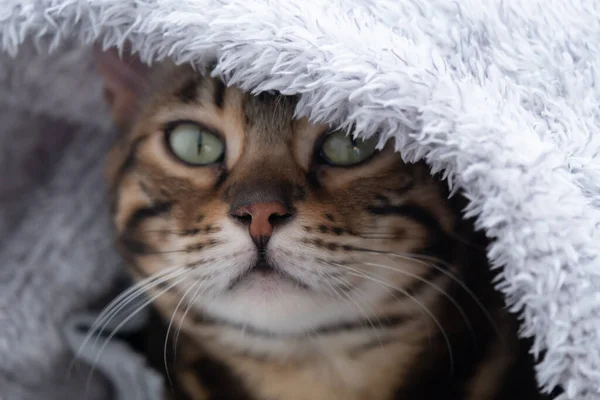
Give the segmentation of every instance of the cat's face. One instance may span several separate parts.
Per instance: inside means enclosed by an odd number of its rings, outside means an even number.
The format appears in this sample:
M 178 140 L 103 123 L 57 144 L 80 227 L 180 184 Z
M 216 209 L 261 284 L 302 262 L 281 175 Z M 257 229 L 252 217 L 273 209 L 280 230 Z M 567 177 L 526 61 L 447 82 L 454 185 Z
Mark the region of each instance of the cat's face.
M 157 75 L 149 95 L 135 114 L 121 103 L 138 97 L 136 90 L 110 94 L 115 117 L 125 131 L 110 156 L 109 169 L 114 198 L 114 217 L 121 249 L 140 278 L 154 276 L 154 295 L 168 288 L 196 311 L 228 324 L 276 334 L 300 335 L 344 324 L 364 324 L 374 320 L 423 312 L 418 304 L 427 305 L 432 294 L 424 288 L 423 280 L 435 281 L 437 272 L 422 255 L 443 258 L 450 249 L 443 245 L 444 232 L 451 231 L 454 220 L 446 208 L 444 187 L 432 179 L 424 166 L 405 164 L 390 142 L 380 150 L 375 149 L 376 139 L 356 142 L 342 132 L 294 118 L 295 99 L 274 94 L 250 95 L 199 75 L 186 67 L 171 67 Z

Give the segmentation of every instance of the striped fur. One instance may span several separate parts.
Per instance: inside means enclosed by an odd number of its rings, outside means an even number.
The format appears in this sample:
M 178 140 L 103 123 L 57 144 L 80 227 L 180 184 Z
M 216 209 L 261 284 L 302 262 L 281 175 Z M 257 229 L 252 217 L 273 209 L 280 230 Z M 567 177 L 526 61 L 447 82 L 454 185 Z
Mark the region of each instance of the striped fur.
M 321 164 L 315 150 L 329 128 L 294 119 L 295 98 L 272 94 L 250 95 L 197 74 L 189 68 L 168 66 L 155 72 L 144 93 L 136 97 L 138 112 L 130 116 L 109 160 L 114 220 L 119 236 L 118 245 L 138 280 L 162 275 L 146 286 L 163 322 L 151 330 L 159 339 L 148 346 L 159 353 L 155 364 L 162 368 L 165 349 L 172 386 L 165 397 L 177 399 L 335 400 L 490 399 L 538 399 L 527 346 L 517 340 L 516 325 L 491 286 L 492 277 L 485 258 L 486 240 L 460 217 L 460 198 L 449 200 L 444 184 L 432 177 L 424 164 L 405 164 L 390 142 L 366 163 L 347 169 Z M 165 130 L 176 121 L 193 121 L 224 137 L 226 148 L 224 162 L 207 167 L 191 167 L 175 160 L 166 148 Z M 293 218 L 277 226 L 265 249 L 257 250 L 246 229 L 230 215 L 235 202 L 275 196 L 295 210 Z M 262 254 L 280 269 L 266 278 L 251 268 Z

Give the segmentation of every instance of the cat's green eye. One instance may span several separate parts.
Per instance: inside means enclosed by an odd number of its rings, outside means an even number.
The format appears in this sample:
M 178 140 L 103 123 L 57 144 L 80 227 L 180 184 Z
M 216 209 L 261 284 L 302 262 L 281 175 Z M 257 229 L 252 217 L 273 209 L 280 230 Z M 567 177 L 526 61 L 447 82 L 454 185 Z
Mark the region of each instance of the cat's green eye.
M 224 144 L 220 138 L 214 134 L 192 123 L 181 123 L 173 128 L 168 135 L 168 144 L 174 155 L 186 163 L 199 166 L 212 164 L 220 160 L 224 153 Z
M 378 140 L 378 136 L 373 136 L 365 140 L 361 139 L 354 139 L 343 130 L 338 130 L 328 134 L 321 147 L 321 155 L 330 165 L 339 166 L 350 166 L 358 164 L 366 160 L 375 153 Z

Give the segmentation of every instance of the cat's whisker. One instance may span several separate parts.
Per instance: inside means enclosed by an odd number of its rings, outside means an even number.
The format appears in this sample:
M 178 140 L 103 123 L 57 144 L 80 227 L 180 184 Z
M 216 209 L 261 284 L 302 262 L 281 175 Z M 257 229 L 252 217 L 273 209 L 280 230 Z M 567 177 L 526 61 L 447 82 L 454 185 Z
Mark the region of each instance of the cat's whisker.
M 487 250 L 480 245 L 454 231 L 449 231 L 444 233 L 454 239 L 470 247 L 479 251 L 485 252 Z M 381 228 L 382 227 L 376 226 L 372 226 L 373 230 L 371 231 L 354 231 L 350 233 L 353 236 L 363 237 L 363 235 L 368 235 L 372 233 L 380 234 L 382 235 L 383 238 L 396 239 L 401 235 L 395 234 L 381 234 Z M 423 236 L 419 238 L 426 238 L 426 236 Z M 408 237 L 413 239 L 413 236 Z M 420 237 L 414 236 L 416 238 Z
M 99 326 L 106 323 L 125 306 L 148 289 L 155 287 L 177 276 L 183 269 L 174 267 L 165 270 L 139 281 L 120 294 L 105 307 L 94 321 L 82 343 L 76 352 L 69 366 L 67 374 L 71 373 L 76 361 L 80 356 L 83 350 L 95 334 L 100 335 L 103 330 Z M 96 344 L 98 339 L 96 339 Z
M 415 274 L 405 271 L 401 269 L 388 266 L 381 264 L 366 262 L 362 264 L 365 265 L 381 268 L 405 275 L 424 283 L 431 287 L 446 298 L 454 306 L 461 316 L 465 323 L 475 343 L 477 339 L 476 339 L 473 328 L 469 319 L 464 310 L 456 300 L 443 289 L 438 285 L 430 281 Z
M 140 303 L 143 303 L 146 297 L 139 298 L 154 288 L 162 286 L 186 273 L 186 271 L 182 269 L 177 273 L 161 279 L 159 281 L 153 282 L 142 287 L 134 294 L 130 295 L 127 299 L 124 299 L 112 313 L 106 316 L 105 321 L 101 327 L 97 328 L 95 332 L 96 339 L 94 342 L 94 347 L 96 347 L 101 336 L 112 319 L 123 309 L 130 306 L 136 299 L 140 299 Z M 172 286 L 167 288 L 167 290 L 171 290 Z M 94 333 L 92 330 L 90 334 Z
M 184 268 L 179 268 L 171 273 L 161 277 L 144 285 L 139 286 L 136 291 L 125 298 L 120 300 L 110 312 L 106 314 L 94 329 L 90 329 L 90 334 L 96 333 L 96 341 L 93 343 L 95 347 L 101 335 L 110 321 L 132 302 L 148 291 L 157 287 L 159 287 L 187 272 Z
M 198 285 L 200 285 L 204 282 L 200 281 L 199 282 L 195 282 L 182 294 L 180 299 L 172 313 L 167 329 L 165 336 L 163 352 L 163 360 L 166 374 L 168 382 L 170 387 L 173 388 L 173 382 L 170 375 L 168 366 L 167 353 L 167 349 L 169 341 L 169 337 L 172 325 L 175 317 L 179 308 L 185 299 L 189 292 L 190 292 Z
M 195 291 L 187 305 L 181 318 L 177 329 L 175 335 L 173 346 L 173 357 L 175 362 L 177 356 L 178 342 L 183 325 L 187 314 L 196 300 L 203 292 L 199 291 L 206 285 L 206 281 L 200 281 Z
M 144 292 L 149 288 L 162 283 L 181 273 L 184 269 L 180 267 L 172 267 L 159 272 L 139 281 L 120 294 L 105 307 L 99 315 L 90 330 L 95 330 L 110 313 L 114 312 L 117 307 L 127 302 L 129 298 L 138 296 L 140 292 Z
M 357 249 L 357 251 L 361 251 L 372 252 L 390 257 L 396 258 L 417 263 L 433 269 L 446 276 L 460 286 L 475 303 L 482 312 L 502 342 L 504 346 L 508 346 L 494 319 L 478 297 L 475 294 L 461 279 L 448 270 L 453 265 L 437 258 L 425 255 L 412 254 L 364 249 Z M 443 268 L 436 264 L 444 265 L 449 268 Z M 432 262 L 428 264 L 425 260 L 431 260 Z
M 347 265 L 338 263 L 334 263 L 335 266 L 345 269 L 345 273 L 353 272 L 349 275 L 360 277 L 363 278 L 367 278 L 371 280 L 379 280 L 379 278 L 371 275 L 364 271 L 358 270 L 360 269 L 353 268 Z M 390 286 L 386 286 L 382 288 L 385 290 L 392 296 L 397 300 L 401 302 L 401 300 L 396 293 L 401 293 L 407 297 L 412 300 L 417 300 L 414 297 L 404 290 Z
M 352 272 L 365 274 L 367 272 L 354 268 L 353 268 L 345 264 L 342 264 L 338 262 L 329 262 L 329 266 L 330 266 L 337 269 L 342 268 L 343 272 L 337 271 L 339 272 L 343 275 L 348 273 L 348 270 L 351 270 Z M 386 287 L 382 288 L 394 298 L 400 302 L 404 307 L 406 307 L 401 301 L 401 299 L 397 296 L 397 292 L 392 291 L 390 288 Z M 352 276 L 356 276 L 358 275 L 354 275 Z
M 121 328 L 146 307 L 155 301 L 155 300 L 186 280 L 187 276 L 184 273 L 184 277 L 180 277 L 177 281 L 171 284 L 157 293 L 132 312 L 119 323 L 112 331 L 108 337 L 107 337 L 95 356 L 91 366 L 86 385 L 86 393 L 90 386 L 96 366 L 104 350 L 108 344 Z
M 472 296 L 475 301 L 480 303 L 475 295 L 461 279 L 449 270 L 456 266 L 439 258 L 427 255 L 411 253 L 403 253 L 363 248 L 353 248 L 353 251 L 372 253 L 394 258 L 398 258 L 407 261 L 413 262 L 424 266 L 428 268 L 432 268 L 451 279 L 458 284 Z M 441 265 L 445 266 L 446 268 L 439 267 Z
M 349 274 L 369 280 L 382 287 L 386 287 L 399 292 L 406 296 L 418 305 L 434 322 L 440 331 L 446 343 L 449 354 L 450 366 L 451 374 L 454 367 L 454 358 L 451 343 L 447 334 L 437 317 L 421 302 L 409 293 L 386 282 L 363 272 L 341 264 L 340 267 L 347 268 L 354 271 L 348 272 Z
M 407 306 L 401 299 L 398 295 L 399 291 L 405 296 L 406 296 L 416 304 L 418 305 L 421 313 L 428 309 L 414 298 L 415 297 L 404 291 L 392 290 L 390 287 L 378 285 L 383 289 L 399 303 L 404 308 L 406 312 L 410 312 Z M 356 273 L 352 276 L 363 277 L 363 276 L 357 274 L 363 274 L 370 275 L 363 271 L 345 265 L 335 264 L 339 267 L 350 269 Z M 432 336 L 430 331 L 428 329 L 428 337 L 431 344 Z M 378 279 L 372 276 L 368 276 L 365 278 Z M 431 314 L 425 313 L 428 317 Z
M 382 341 L 378 330 L 371 319 L 368 315 L 356 300 L 349 294 L 342 291 L 342 294 L 356 306 L 363 315 L 372 328 L 375 335 L 381 346 L 383 346 L 383 341 Z M 331 276 L 330 278 L 344 285 L 344 283 L 341 279 Z M 381 327 L 381 321 L 375 313 L 375 317 L 379 325 Z M 336 290 L 327 280 L 323 280 L 334 290 Z

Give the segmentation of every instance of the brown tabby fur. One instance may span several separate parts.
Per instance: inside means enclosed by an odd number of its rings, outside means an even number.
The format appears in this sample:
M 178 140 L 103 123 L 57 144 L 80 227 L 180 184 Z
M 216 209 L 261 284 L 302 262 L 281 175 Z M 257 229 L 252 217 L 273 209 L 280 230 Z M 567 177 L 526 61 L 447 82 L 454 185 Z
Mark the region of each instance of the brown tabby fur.
M 123 98 L 139 101 L 136 113 L 112 107 L 123 134 L 109 156 L 108 169 L 119 248 L 137 279 L 145 279 L 169 268 L 182 267 L 181 275 L 147 288 L 165 325 L 170 325 L 169 335 L 149 344 L 158 354 L 157 365 L 162 365 L 166 348 L 170 382 L 165 398 L 194 399 L 316 400 L 539 399 L 526 346 L 517 340 L 515 320 L 502 308 L 502 302 L 491 286 L 492 277 L 485 258 L 485 239 L 460 217 L 461 198 L 449 199 L 445 184 L 432 177 L 424 164 L 406 164 L 390 143 L 365 163 L 344 169 L 320 163 L 315 151 L 330 127 L 294 118 L 295 99 L 268 92 L 254 96 L 195 73 L 190 67 L 165 66 L 153 70 L 144 94 L 128 92 Z M 267 248 L 284 268 L 295 268 L 307 280 L 270 293 L 220 287 L 213 281 L 256 253 L 245 227 L 230 216 L 233 202 L 255 198 L 287 202 L 294 211 L 294 217 L 276 228 Z M 221 136 L 226 143 L 226 155 L 222 164 L 195 168 L 178 161 L 167 149 L 165 132 L 174 121 L 194 121 Z M 118 105 L 119 87 L 109 85 L 109 103 Z M 174 337 L 178 336 L 176 354 L 171 353 Z M 213 301 L 226 306 L 203 307 Z

